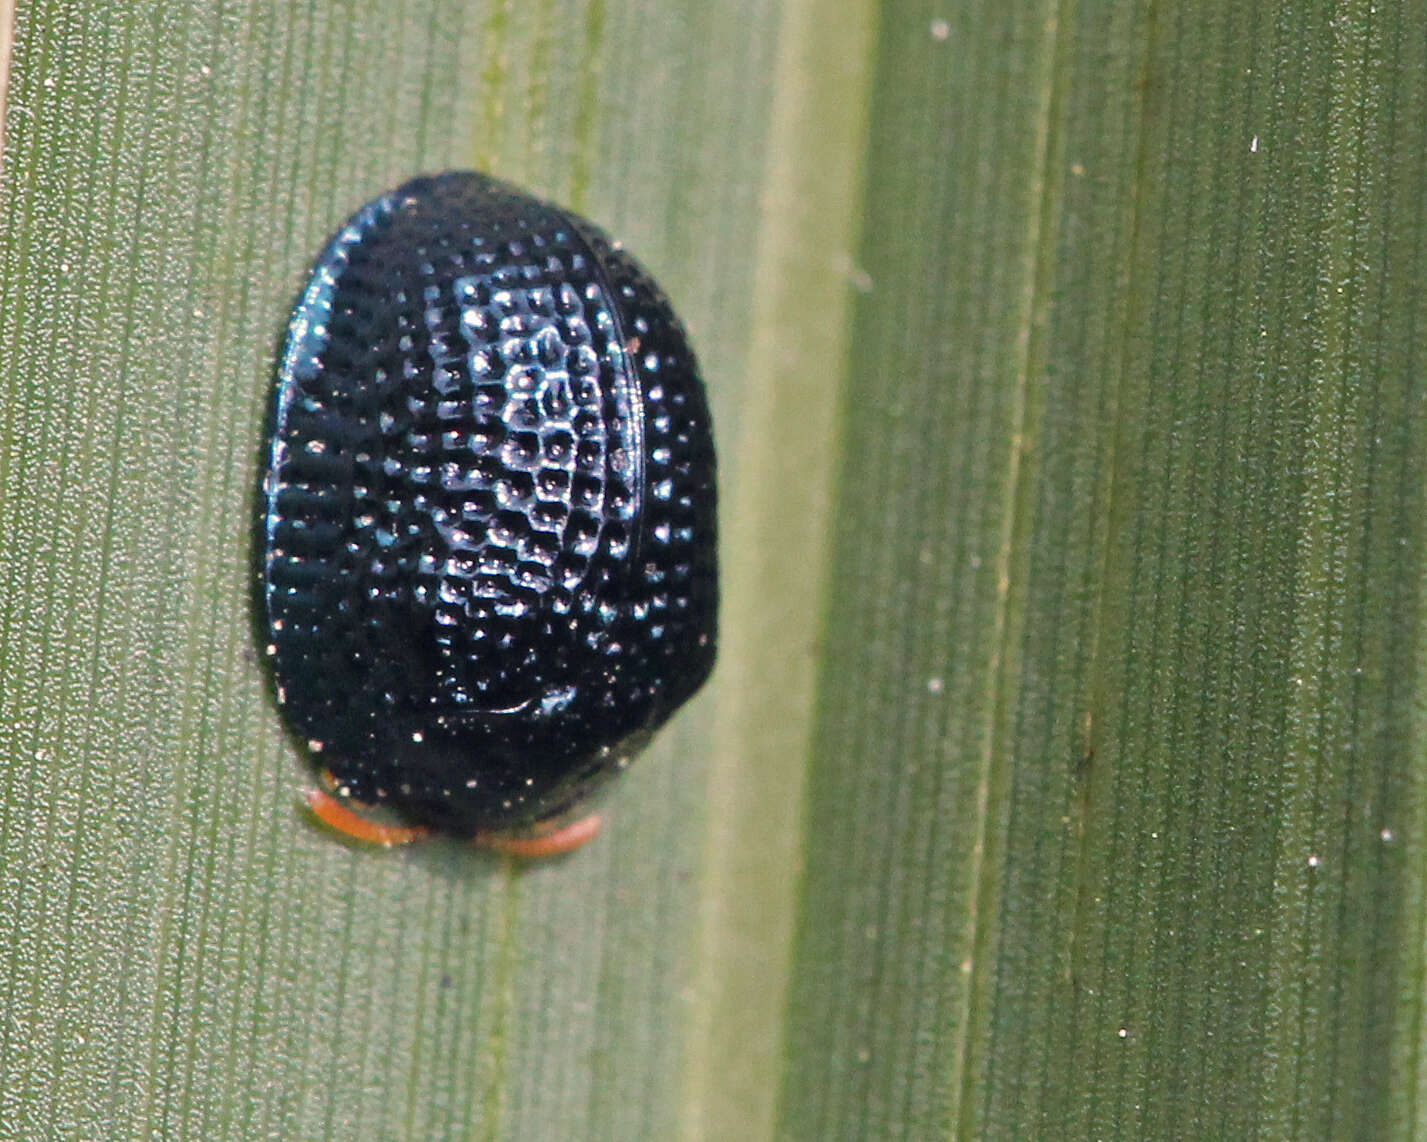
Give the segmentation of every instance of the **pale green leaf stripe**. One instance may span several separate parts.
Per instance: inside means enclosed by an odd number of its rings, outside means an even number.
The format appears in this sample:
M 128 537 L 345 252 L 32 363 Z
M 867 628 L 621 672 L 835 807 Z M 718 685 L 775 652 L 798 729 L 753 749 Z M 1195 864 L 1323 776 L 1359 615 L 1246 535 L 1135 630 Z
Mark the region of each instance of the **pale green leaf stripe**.
M 725 626 L 720 653 L 723 678 L 748 681 L 719 689 L 717 752 L 707 792 L 710 820 L 703 881 L 701 958 L 682 1128 L 684 1139 L 758 1139 L 772 1136 L 782 1052 L 782 1018 L 801 856 L 799 820 L 826 561 L 828 494 L 849 324 L 867 87 L 873 4 L 786 0 L 782 7 L 769 155 L 762 191 L 758 267 L 751 304 L 751 352 L 737 452 L 723 454 L 725 553 Z

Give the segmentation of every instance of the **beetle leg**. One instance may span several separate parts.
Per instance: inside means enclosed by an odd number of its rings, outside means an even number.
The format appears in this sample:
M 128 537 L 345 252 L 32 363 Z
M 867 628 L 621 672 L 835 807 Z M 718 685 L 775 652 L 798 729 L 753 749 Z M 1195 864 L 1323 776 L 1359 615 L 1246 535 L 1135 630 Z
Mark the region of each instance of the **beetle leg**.
M 373 821 L 360 815 L 324 790 L 313 788 L 306 792 L 305 799 L 312 813 L 327 826 L 356 840 L 388 847 L 410 843 L 428 837 L 431 830 L 422 826 L 395 826 Z
M 602 830 L 603 818 L 598 815 L 588 815 L 543 835 L 519 836 L 496 832 L 478 832 L 472 839 L 472 843 L 481 848 L 524 859 L 536 859 L 562 855 L 572 852 L 591 841 Z

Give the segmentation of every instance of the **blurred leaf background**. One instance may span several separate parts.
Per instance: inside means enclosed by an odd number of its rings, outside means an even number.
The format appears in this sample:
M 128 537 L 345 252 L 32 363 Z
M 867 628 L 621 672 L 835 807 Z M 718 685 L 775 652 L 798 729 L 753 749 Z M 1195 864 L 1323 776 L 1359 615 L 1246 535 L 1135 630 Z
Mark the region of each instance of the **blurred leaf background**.
M 0 192 L 0 1139 L 1408 1139 L 1423 1133 L 1423 658 L 1424 230 L 1427 8 L 1352 0 L 394 0 L 390 4 L 14 0 Z M 526 869 L 446 843 L 389 854 L 344 847 L 308 824 L 295 799 L 309 775 L 270 707 L 252 636 L 250 531 L 264 410 L 285 314 L 315 249 L 355 207 L 416 170 L 475 165 L 566 202 L 624 238 L 669 289 L 701 350 L 717 419 L 723 476 L 724 644 L 718 677 L 611 794 L 612 829 L 574 858 Z

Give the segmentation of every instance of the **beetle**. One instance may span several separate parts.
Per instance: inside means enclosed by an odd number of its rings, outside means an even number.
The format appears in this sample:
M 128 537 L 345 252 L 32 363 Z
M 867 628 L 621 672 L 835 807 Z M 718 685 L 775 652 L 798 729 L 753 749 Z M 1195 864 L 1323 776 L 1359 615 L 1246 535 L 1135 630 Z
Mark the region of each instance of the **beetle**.
M 716 653 L 717 603 L 715 456 L 705 389 L 684 329 L 654 279 L 617 243 L 582 217 L 481 173 L 452 171 L 413 179 L 361 207 L 320 253 L 292 314 L 279 364 L 260 502 L 260 580 L 266 640 L 277 699 L 291 728 L 320 765 L 326 788 L 309 792 L 309 805 L 326 824 L 357 838 L 389 845 L 442 831 L 525 857 L 565 852 L 595 835 L 599 817 L 578 817 L 581 802 L 629 760 L 710 675 Z M 352 810 L 351 804 L 390 807 L 405 823 L 384 825 Z

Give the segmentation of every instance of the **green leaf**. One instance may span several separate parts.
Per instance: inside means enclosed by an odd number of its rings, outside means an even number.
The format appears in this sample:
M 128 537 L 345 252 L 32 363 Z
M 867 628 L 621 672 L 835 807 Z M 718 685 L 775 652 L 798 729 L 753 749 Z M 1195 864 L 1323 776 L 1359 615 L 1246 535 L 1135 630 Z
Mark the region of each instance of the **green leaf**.
M 0 1138 L 427 1139 L 1406 1139 L 1420 1134 L 1423 878 L 1421 624 L 1426 410 L 1416 333 L 1427 325 L 1422 187 L 1427 187 L 1427 6 L 1348 0 L 973 0 L 406 0 L 360 5 L 15 0 L 0 200 Z M 703 357 L 720 437 L 725 603 L 717 679 L 610 793 L 608 833 L 570 859 L 525 868 L 445 842 L 390 854 L 344 846 L 310 824 L 296 799 L 312 775 L 272 708 L 253 634 L 251 532 L 265 410 L 282 326 L 312 255 L 354 207 L 417 170 L 474 165 L 571 204 L 629 242 L 672 294 Z
M 1423 316 L 1424 63 L 1420 8 L 1302 2 L 1047 3 L 885 7 L 875 71 L 863 253 L 870 288 L 857 307 L 814 755 L 781 1132 L 789 1138 L 1299 1139 L 1416 1137 L 1421 960 L 1420 660 L 1424 397 L 1416 334 Z

